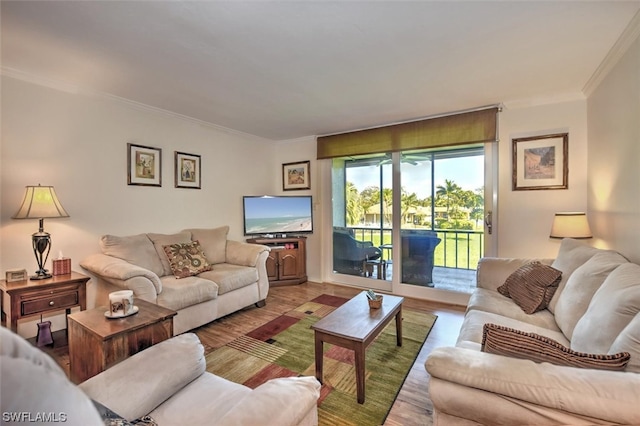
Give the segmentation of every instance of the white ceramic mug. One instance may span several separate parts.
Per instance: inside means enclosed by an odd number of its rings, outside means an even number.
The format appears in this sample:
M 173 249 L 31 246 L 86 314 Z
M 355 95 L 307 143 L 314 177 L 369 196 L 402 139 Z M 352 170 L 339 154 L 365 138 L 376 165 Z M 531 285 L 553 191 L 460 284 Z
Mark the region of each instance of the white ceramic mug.
M 120 291 L 109 293 L 110 313 L 113 316 L 121 316 L 126 315 L 132 312 L 134 307 L 133 302 L 133 291 L 129 290 L 124 290 Z

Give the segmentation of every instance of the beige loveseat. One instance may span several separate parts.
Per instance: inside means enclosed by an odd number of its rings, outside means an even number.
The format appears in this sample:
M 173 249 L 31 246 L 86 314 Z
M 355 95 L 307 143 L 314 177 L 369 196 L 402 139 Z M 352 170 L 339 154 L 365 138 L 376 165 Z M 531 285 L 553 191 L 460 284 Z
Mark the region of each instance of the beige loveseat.
M 292 377 L 273 379 L 253 389 L 234 383 L 205 371 L 206 366 L 203 347 L 194 333 L 187 333 L 169 339 L 136 354 L 77 386 L 70 382 L 61 368 L 47 355 L 4 327 L 0 327 L 0 373 L 2 424 L 62 424 L 72 426 L 129 425 L 113 419 L 118 417 L 130 421 L 148 416 L 159 425 L 215 425 L 220 426 L 257 425 L 304 426 L 317 424 L 317 402 L 321 384 L 313 377 Z M 103 422 L 104 413 L 109 413 L 110 422 Z
M 564 239 L 555 260 L 540 261 L 562 272 L 561 280 L 547 307 L 529 315 L 511 298 L 503 296 L 497 289 L 532 259 L 483 258 L 479 263 L 477 288 L 471 297 L 455 347 L 436 348 L 429 356 L 425 365 L 430 377 L 429 393 L 434 405 L 434 425 L 580 425 L 611 424 L 640 425 L 640 302 L 640 266 L 629 262 L 617 252 L 597 249 L 575 240 Z M 616 363 L 628 357 L 628 363 L 618 371 L 605 370 L 604 363 Z M 490 338 L 500 325 L 506 328 L 494 347 Z M 570 361 L 587 364 L 588 368 L 560 365 Z M 510 351 L 506 357 L 501 351 Z
M 132 290 L 136 297 L 179 312 L 174 318 L 174 335 L 193 329 L 253 304 L 263 307 L 269 288 L 265 263 L 270 249 L 266 246 L 245 243 L 227 239 L 228 226 L 210 229 L 188 229 L 175 234 L 159 234 L 151 233 L 120 237 L 111 235 L 104 235 L 99 242 L 103 253 L 90 255 L 79 264 L 97 279 L 96 306 L 106 305 L 109 292 L 124 289 Z M 194 275 L 177 278 L 176 269 L 180 262 L 174 258 L 173 266 L 165 250 L 166 246 L 189 245 L 197 241 L 204 257 L 210 266 L 202 269 L 209 269 Z M 202 266 L 199 257 L 188 254 L 191 263 Z

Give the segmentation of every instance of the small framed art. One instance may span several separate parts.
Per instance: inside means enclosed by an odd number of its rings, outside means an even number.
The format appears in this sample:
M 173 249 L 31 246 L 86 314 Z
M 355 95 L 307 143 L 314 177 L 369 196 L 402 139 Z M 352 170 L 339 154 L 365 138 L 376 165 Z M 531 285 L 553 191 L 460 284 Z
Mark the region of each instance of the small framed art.
M 513 138 L 512 143 L 513 159 L 512 190 L 568 189 L 568 133 L 546 135 L 521 138 Z
M 127 158 L 128 164 L 128 185 L 154 186 L 161 186 L 161 157 L 162 149 L 129 143 L 127 144 L 128 150 Z
M 285 163 L 283 165 L 283 190 L 301 190 L 310 189 L 310 161 L 303 161 L 305 162 Z
M 199 155 L 191 154 L 175 151 L 175 188 L 182 188 L 201 189 L 201 156 Z

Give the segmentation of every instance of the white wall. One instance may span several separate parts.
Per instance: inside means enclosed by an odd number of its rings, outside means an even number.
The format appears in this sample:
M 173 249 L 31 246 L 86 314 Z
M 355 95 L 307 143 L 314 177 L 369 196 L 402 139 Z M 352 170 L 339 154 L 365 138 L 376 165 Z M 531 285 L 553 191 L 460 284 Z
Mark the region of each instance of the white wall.
M 588 98 L 589 157 L 588 162 L 588 207 L 592 230 L 598 246 L 616 249 L 635 262 L 640 262 L 640 37 L 638 37 Z
M 556 257 L 560 241 L 549 238 L 554 213 L 560 211 L 587 211 L 586 187 L 587 181 L 586 163 L 587 159 L 587 144 L 586 99 L 552 104 L 522 107 L 505 107 L 500 115 L 498 222 L 498 257 Z M 569 133 L 568 152 L 569 167 L 568 180 L 568 189 L 550 190 L 512 190 L 512 138 L 560 133 Z
M 72 260 L 72 268 L 80 272 L 79 261 L 89 254 L 99 251 L 98 240 L 104 234 L 126 235 L 147 232 L 170 233 L 189 227 L 210 227 L 230 225 L 230 238 L 242 239 L 242 196 L 277 192 L 276 177 L 281 176 L 280 168 L 275 165 L 273 141 L 267 141 L 153 110 L 98 96 L 61 91 L 4 76 L 2 80 L 2 141 L 1 145 L 0 268 L 3 277 L 7 269 L 25 267 L 31 275 L 37 267 L 31 246 L 31 234 L 37 231 L 38 220 L 11 220 L 21 203 L 26 185 L 53 185 L 70 218 L 45 220 L 45 230 L 52 235 L 52 256 L 61 251 Z M 127 186 L 127 142 L 162 148 L 162 187 Z M 202 190 L 174 188 L 174 150 L 202 155 Z M 27 322 L 19 331 L 26 336 L 35 335 L 37 327 Z M 93 287 L 90 283 L 88 290 L 90 305 Z

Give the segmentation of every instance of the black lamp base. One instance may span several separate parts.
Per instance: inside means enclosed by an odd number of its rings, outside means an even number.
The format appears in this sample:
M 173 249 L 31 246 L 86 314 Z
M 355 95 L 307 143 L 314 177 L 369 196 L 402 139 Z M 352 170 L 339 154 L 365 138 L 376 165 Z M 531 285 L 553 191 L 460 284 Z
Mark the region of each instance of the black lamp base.
M 30 280 L 41 280 L 45 279 L 52 278 L 52 274 L 47 273 L 46 269 L 45 271 L 39 271 L 34 275 L 30 277 Z

